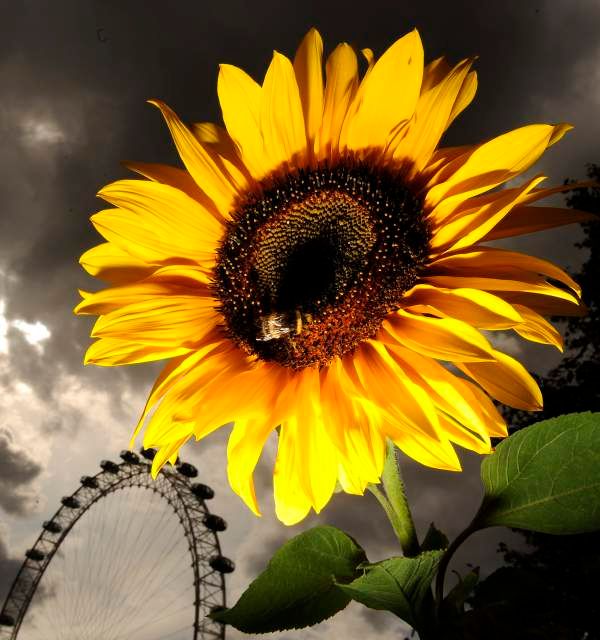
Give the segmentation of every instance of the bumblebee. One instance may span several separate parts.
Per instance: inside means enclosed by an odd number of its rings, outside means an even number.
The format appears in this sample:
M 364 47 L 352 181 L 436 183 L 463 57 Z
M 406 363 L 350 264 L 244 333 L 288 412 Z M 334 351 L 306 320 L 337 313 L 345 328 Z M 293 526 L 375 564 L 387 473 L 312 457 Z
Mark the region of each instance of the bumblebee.
M 257 340 L 263 342 L 279 339 L 287 335 L 300 335 L 305 325 L 312 322 L 312 314 L 308 313 L 304 313 L 297 308 L 294 313 L 272 313 L 265 316 L 260 319 L 260 331 Z

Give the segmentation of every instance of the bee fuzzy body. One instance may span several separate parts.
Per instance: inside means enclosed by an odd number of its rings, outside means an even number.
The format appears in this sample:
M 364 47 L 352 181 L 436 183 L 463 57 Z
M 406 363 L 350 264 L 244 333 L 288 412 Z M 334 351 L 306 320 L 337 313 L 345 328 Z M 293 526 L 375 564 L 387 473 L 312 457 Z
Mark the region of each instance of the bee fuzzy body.
M 280 339 L 285 336 L 296 335 L 300 335 L 304 326 L 312 321 L 312 315 L 296 309 L 294 313 L 272 313 L 262 317 L 260 320 L 260 328 L 257 340 L 263 342 Z

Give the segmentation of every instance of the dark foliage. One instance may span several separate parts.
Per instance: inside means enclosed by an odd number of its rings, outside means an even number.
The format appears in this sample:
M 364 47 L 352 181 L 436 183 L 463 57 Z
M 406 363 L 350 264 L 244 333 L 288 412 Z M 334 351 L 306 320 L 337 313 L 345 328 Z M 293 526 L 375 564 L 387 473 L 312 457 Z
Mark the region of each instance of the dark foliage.
M 453 630 L 449 630 L 448 638 L 470 640 L 495 639 L 532 640 L 541 639 L 566 640 L 600 640 L 600 609 L 598 598 L 600 579 L 600 533 L 566 536 L 556 536 L 520 531 L 529 547 L 527 551 L 512 550 L 505 544 L 500 545 L 506 565 L 478 584 L 469 602 L 471 609 L 464 614 Z M 536 421 L 576 411 L 600 411 L 600 224 L 595 221 L 583 224 L 585 239 L 576 246 L 590 252 L 576 279 L 583 289 L 583 298 L 590 312 L 585 316 L 563 320 L 565 340 L 565 356 L 559 365 L 540 380 L 545 400 L 545 410 L 536 416 Z M 574 190 L 567 199 L 567 206 L 600 214 L 600 187 Z M 510 410 L 506 415 L 512 430 L 523 428 L 532 422 L 530 413 Z M 588 175 L 600 184 L 600 165 L 589 165 Z

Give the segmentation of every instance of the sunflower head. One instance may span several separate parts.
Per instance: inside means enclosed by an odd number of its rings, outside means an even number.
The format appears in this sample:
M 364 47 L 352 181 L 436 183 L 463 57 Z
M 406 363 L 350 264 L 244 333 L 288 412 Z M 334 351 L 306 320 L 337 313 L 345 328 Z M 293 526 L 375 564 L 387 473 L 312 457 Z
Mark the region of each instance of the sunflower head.
M 399 308 L 403 294 L 417 283 L 419 269 L 427 260 L 428 231 L 421 200 L 399 181 L 395 172 L 349 158 L 333 167 L 325 163 L 315 168 L 301 168 L 270 180 L 236 209 L 220 247 L 215 272 L 215 294 L 221 303 L 220 309 L 231 338 L 248 353 L 296 370 L 311 366 L 328 366 L 333 359 L 354 351 L 363 340 L 374 337 L 387 313 Z
M 512 330 L 526 339 L 563 348 L 560 336 L 544 315 L 579 313 L 580 289 L 565 272 L 545 260 L 489 246 L 486 242 L 583 220 L 586 214 L 532 205 L 538 200 L 568 187 L 540 188 L 543 175 L 506 188 L 572 127 L 565 124 L 530 124 L 473 146 L 440 147 L 442 134 L 474 98 L 477 82 L 471 58 L 450 66 L 442 57 L 425 65 L 422 43 L 416 30 L 395 41 L 378 59 L 365 49 L 366 71 L 360 75 L 358 56 L 349 44 L 339 44 L 328 56 L 323 73 L 321 36 L 313 28 L 304 38 L 293 61 L 276 51 L 261 85 L 236 66 L 221 65 L 217 84 L 224 126 L 208 123 L 184 124 L 164 102 L 150 101 L 163 113 L 184 167 L 132 162 L 128 165 L 144 179 L 116 181 L 98 194 L 114 207 L 95 213 L 91 221 L 106 241 L 81 256 L 83 268 L 109 285 L 99 292 L 85 293 L 76 313 L 99 315 L 85 362 L 109 366 L 168 359 L 150 394 L 134 434 L 145 427 L 144 446 L 159 449 L 152 466 L 155 475 L 192 436 L 199 440 L 224 424 L 235 422 L 228 444 L 228 476 L 232 487 L 256 514 L 260 513 L 251 476 L 270 433 L 278 429 L 277 454 L 273 473 L 276 513 L 288 525 L 325 506 L 338 482 L 346 492 L 359 494 L 381 477 L 387 439 L 421 463 L 441 469 L 460 469 L 455 444 L 482 453 L 490 452 L 490 438 L 506 435 L 506 427 L 494 401 L 529 410 L 541 409 L 542 398 L 535 381 L 515 359 L 497 350 L 482 331 Z

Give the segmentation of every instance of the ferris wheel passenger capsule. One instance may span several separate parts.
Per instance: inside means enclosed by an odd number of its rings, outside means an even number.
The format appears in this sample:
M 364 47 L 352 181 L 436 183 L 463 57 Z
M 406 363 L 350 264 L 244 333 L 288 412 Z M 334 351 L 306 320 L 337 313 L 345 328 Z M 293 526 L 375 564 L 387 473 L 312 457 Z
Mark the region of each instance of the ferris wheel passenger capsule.
M 139 464 L 140 460 L 138 455 L 132 451 L 128 450 L 122 450 L 120 454 L 121 459 L 125 462 L 132 464 Z
M 119 465 L 109 460 L 102 460 L 100 464 L 100 467 L 105 471 L 109 473 L 116 474 L 118 474 L 120 469 L 119 470 Z
M 64 496 L 61 500 L 61 502 L 65 507 L 73 509 L 79 509 L 81 505 L 80 504 L 79 500 L 72 496 Z
M 193 494 L 197 497 L 202 500 L 208 500 L 214 498 L 215 494 L 214 490 L 210 486 L 200 483 L 194 483 L 191 487 Z
M 235 563 L 230 559 L 224 556 L 219 555 L 211 557 L 209 561 L 209 565 L 216 571 L 223 573 L 232 573 L 235 569 Z
M 187 462 L 183 462 L 177 467 L 177 471 L 182 475 L 189 478 L 193 478 L 197 477 L 198 473 L 197 468 L 193 465 Z
M 98 488 L 98 483 L 96 478 L 95 477 L 87 476 L 87 475 L 81 477 L 80 482 L 82 485 L 88 488 L 92 488 L 94 489 Z
M 152 461 L 154 458 L 156 454 L 156 450 L 151 448 L 147 449 L 141 448 L 140 450 L 140 454 L 146 459 L 150 461 Z
M 34 549 L 28 549 L 25 554 L 26 557 L 31 560 L 36 561 L 40 561 L 44 560 L 45 556 L 45 554 L 41 551 L 37 549 L 33 548 Z
M 11 627 L 15 625 L 15 619 L 11 616 L 9 614 L 3 613 L 1 614 L 0 615 L 0 625 L 5 626 L 9 626 Z
M 227 524 L 225 520 L 219 516 L 214 514 L 208 514 L 204 516 L 202 521 L 205 526 L 212 531 L 217 532 L 221 532 L 226 530 Z
M 57 534 L 58 533 L 62 532 L 62 526 L 58 523 L 52 520 L 48 521 L 43 521 L 43 526 L 44 530 L 48 531 L 48 532 Z

